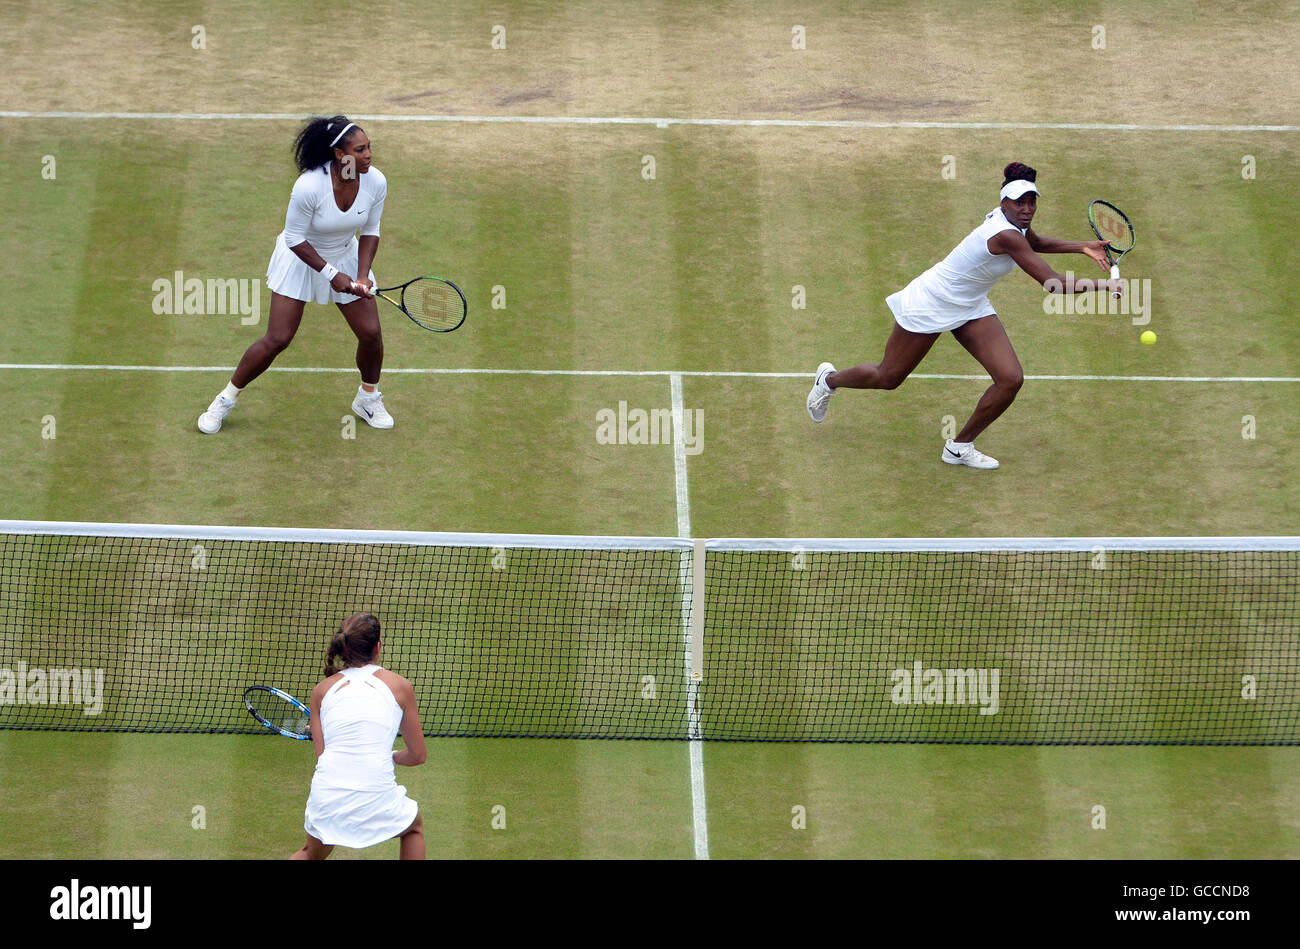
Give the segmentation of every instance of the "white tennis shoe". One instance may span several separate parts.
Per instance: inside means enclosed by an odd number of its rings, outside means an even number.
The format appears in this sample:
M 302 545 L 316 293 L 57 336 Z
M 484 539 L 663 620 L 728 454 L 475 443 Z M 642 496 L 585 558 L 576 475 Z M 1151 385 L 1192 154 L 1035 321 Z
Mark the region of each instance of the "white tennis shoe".
M 236 401 L 228 398 L 223 394 L 218 394 L 207 409 L 198 419 L 197 424 L 200 431 L 206 434 L 216 434 L 221 430 L 224 420 L 233 410 L 236 405 Z
M 827 412 L 829 400 L 836 390 L 826 385 L 824 380 L 827 374 L 835 371 L 835 367 L 829 362 L 823 362 L 818 366 L 815 376 L 814 384 L 807 398 L 807 409 L 812 421 L 819 423 L 825 419 Z
M 952 440 L 947 440 L 940 458 L 946 463 L 954 465 L 964 465 L 980 469 L 996 469 L 1000 466 L 997 460 L 978 451 L 971 442 L 963 451 L 953 447 L 957 444 Z
M 382 400 L 382 394 L 377 390 L 369 392 L 359 388 L 357 395 L 352 404 L 352 411 L 372 427 L 379 429 L 392 429 L 394 425 L 394 420 L 385 407 Z

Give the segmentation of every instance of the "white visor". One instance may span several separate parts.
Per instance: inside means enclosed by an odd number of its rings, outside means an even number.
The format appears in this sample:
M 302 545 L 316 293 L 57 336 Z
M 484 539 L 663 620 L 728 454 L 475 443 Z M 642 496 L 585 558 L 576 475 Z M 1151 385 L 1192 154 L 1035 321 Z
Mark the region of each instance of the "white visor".
M 1032 192 L 1036 194 L 1040 193 L 1033 182 L 1027 180 L 1019 179 L 1008 183 L 1001 189 L 1000 198 L 1016 200 L 1023 196 L 1025 193 Z

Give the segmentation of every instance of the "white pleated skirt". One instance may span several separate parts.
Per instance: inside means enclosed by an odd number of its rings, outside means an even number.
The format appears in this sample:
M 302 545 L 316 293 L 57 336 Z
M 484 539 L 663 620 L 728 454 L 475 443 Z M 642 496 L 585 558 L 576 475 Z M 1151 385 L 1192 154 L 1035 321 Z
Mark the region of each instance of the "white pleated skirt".
M 955 330 L 972 320 L 995 314 L 995 310 L 986 295 L 971 306 L 957 306 L 936 298 L 927 292 L 917 279 L 905 288 L 887 297 L 886 302 L 894 315 L 897 323 L 905 329 L 917 333 L 941 333 Z
M 381 791 L 360 791 L 318 787 L 314 781 L 306 807 L 304 827 L 306 832 L 327 845 L 363 848 L 394 838 L 410 827 L 418 812 L 418 804 L 408 797 L 404 786 L 397 785 Z
M 271 291 L 296 300 L 321 304 L 338 303 L 346 304 L 358 300 L 359 296 L 336 292 L 325 278 L 305 263 L 285 244 L 283 231 L 277 237 L 275 247 L 267 269 L 267 285 Z M 329 262 L 342 272 L 355 277 L 358 266 L 359 241 L 354 237 L 343 253 Z M 373 283 L 375 279 L 372 269 L 367 276 Z

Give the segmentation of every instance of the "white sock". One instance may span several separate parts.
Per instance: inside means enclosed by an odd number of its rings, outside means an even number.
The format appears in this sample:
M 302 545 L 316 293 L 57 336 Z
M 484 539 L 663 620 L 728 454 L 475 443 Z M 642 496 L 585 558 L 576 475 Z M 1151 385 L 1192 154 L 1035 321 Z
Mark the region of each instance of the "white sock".
M 949 440 L 949 446 L 959 453 L 964 452 L 973 446 L 973 442 L 958 442 L 954 440 Z
M 359 386 L 358 392 L 361 397 L 370 398 L 378 394 L 378 387 L 375 383 L 375 390 L 366 390 L 363 386 Z
M 242 389 L 235 387 L 232 383 L 228 383 L 221 395 L 232 401 L 237 400 L 238 396 Z

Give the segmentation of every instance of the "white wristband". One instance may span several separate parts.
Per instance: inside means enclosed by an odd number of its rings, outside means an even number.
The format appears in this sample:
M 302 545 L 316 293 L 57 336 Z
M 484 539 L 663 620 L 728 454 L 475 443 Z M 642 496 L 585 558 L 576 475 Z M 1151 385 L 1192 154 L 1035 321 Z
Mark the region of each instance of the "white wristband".
M 327 262 L 320 272 L 329 282 L 340 272 L 332 265 Z

